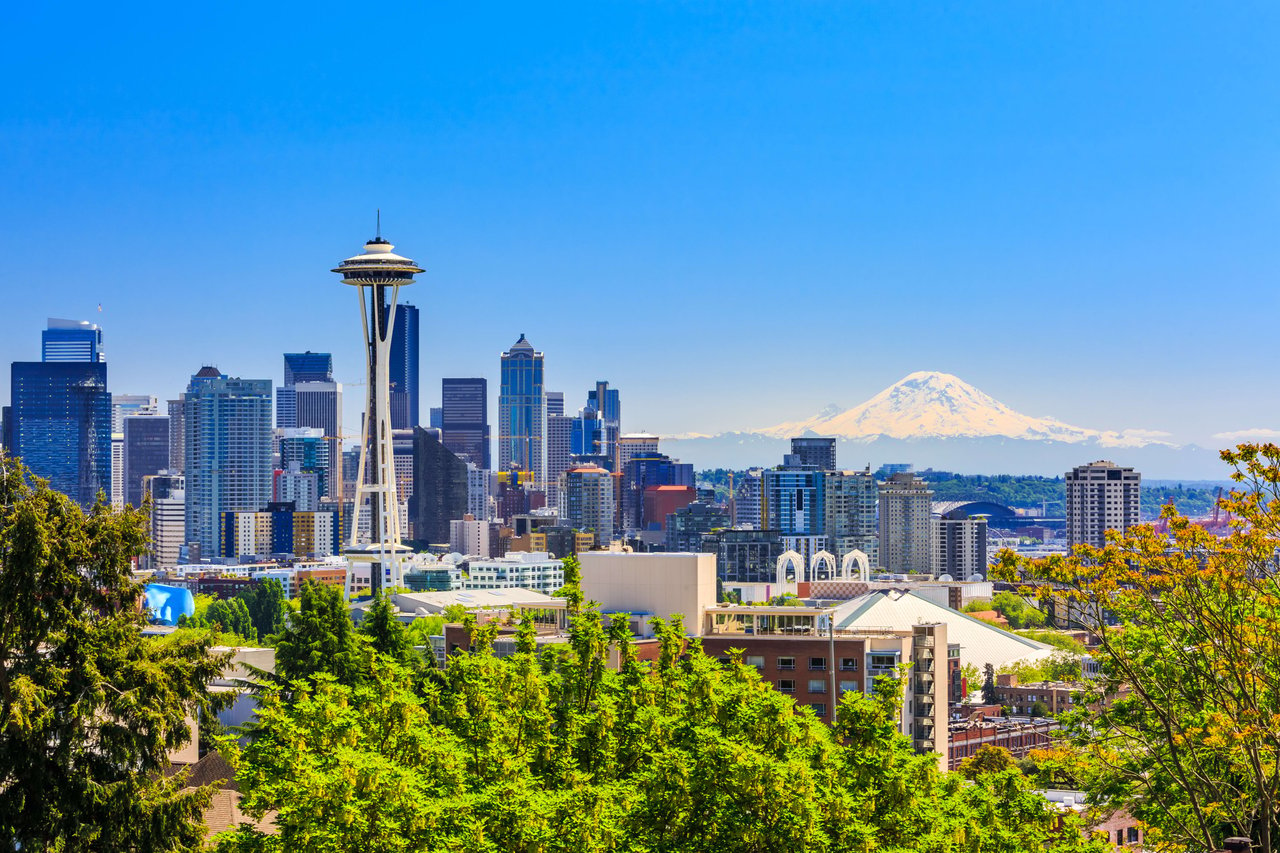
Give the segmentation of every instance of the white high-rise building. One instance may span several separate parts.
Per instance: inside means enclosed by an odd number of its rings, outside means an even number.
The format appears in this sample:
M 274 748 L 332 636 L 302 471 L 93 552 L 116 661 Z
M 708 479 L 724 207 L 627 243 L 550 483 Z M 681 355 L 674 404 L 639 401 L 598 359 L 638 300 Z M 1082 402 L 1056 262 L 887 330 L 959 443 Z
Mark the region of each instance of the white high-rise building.
M 462 519 L 450 521 L 450 549 L 465 556 L 476 556 L 488 559 L 491 555 L 489 538 L 490 526 L 488 521 L 476 519 L 469 514 Z
M 163 473 L 143 477 L 143 491 L 150 499 L 149 531 L 151 543 L 149 552 L 141 559 L 143 569 L 152 570 L 167 569 L 177 565 L 181 547 L 185 542 L 185 482 L 182 474 Z
M 1069 546 L 1086 545 L 1101 547 L 1105 545 L 1105 534 L 1109 529 L 1122 532 L 1139 523 L 1141 475 L 1131 467 L 1121 467 L 1110 461 L 1097 461 L 1086 465 L 1078 466 L 1065 474 L 1066 498 L 1066 532 Z
M 926 482 L 906 471 L 892 474 L 880 487 L 878 507 L 879 513 L 878 525 L 879 529 L 880 566 L 890 572 L 897 573 L 931 575 L 933 568 L 932 491 Z
M 829 471 L 823 474 L 825 526 L 834 553 L 840 558 L 854 550 L 862 551 L 867 557 L 870 566 L 877 566 L 879 557 L 877 514 L 878 488 L 869 466 L 864 471 Z
M 491 516 L 490 505 L 490 472 L 477 467 L 475 463 L 468 462 L 467 467 L 467 512 L 475 518 L 487 521 Z
M 988 572 L 987 543 L 988 524 L 985 516 L 967 516 L 961 508 L 935 516 L 932 521 L 934 550 L 933 571 L 935 577 L 947 576 L 956 581 L 972 581 L 986 578 Z

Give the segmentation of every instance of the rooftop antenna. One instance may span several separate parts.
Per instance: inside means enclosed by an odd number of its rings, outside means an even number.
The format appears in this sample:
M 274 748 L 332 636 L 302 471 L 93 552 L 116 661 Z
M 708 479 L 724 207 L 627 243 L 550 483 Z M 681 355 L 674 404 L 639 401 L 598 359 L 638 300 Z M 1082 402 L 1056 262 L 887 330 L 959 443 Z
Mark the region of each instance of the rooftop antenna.
M 378 242 L 382 242 L 381 238 L 380 223 L 380 209 L 377 209 L 377 217 L 376 238 Z

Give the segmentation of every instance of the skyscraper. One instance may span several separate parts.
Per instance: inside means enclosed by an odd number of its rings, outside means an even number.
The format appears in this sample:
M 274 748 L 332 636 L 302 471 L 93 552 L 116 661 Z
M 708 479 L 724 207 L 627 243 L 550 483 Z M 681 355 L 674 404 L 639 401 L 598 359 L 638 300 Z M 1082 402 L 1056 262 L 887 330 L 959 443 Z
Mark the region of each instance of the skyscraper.
M 418 427 L 413 432 L 413 470 L 414 490 L 409 505 L 409 515 L 416 540 L 430 545 L 450 542 L 450 522 L 465 517 L 468 509 L 468 465 L 442 443 L 439 431 Z
M 868 466 L 864 471 L 827 471 L 823 473 L 826 518 L 825 531 L 834 554 L 840 558 L 854 550 L 862 551 L 867 557 L 870 566 L 878 566 L 877 484 Z
M 170 424 L 169 437 L 170 435 L 168 470 L 174 473 L 182 473 L 185 463 L 185 427 L 184 415 L 185 393 L 180 393 L 177 399 L 167 401 L 167 407 Z
M 395 320 L 393 325 L 389 366 L 391 425 L 392 429 L 411 429 L 419 425 L 419 308 L 410 304 L 402 303 L 395 306 Z
M 1097 461 L 1089 464 L 1078 466 L 1065 474 L 1066 498 L 1066 529 L 1069 548 L 1080 544 L 1103 548 L 1107 529 L 1122 532 L 1139 523 L 1141 474 L 1130 467 L 1121 467 L 1110 461 Z
M 825 533 L 825 495 L 822 472 L 812 465 L 802 465 L 796 456 L 787 455 L 783 466 L 762 472 L 762 492 L 767 528 L 779 531 L 786 535 L 816 535 Z
M 499 468 L 504 472 L 513 464 L 521 471 L 532 472 L 535 489 L 546 491 L 547 480 L 546 459 L 546 437 L 547 405 L 544 384 L 544 355 L 534 349 L 522 333 L 517 342 L 501 356 L 501 380 L 499 400 Z
M 591 531 L 596 533 L 596 547 L 607 547 L 614 534 L 615 507 L 613 479 L 610 471 L 595 465 L 573 465 L 562 475 L 559 498 L 560 523 L 580 531 Z
M 982 516 L 969 516 L 963 508 L 956 508 L 939 514 L 932 519 L 934 545 L 933 574 L 937 577 L 945 575 L 956 581 L 970 581 L 986 577 L 988 569 L 987 552 L 987 518 Z
M 791 454 L 797 457 L 800 464 L 813 466 L 820 471 L 836 471 L 836 439 L 832 437 L 792 437 L 791 441 Z
M 620 398 L 618 389 L 611 389 L 607 381 L 599 380 L 594 390 L 588 392 L 588 405 L 595 409 L 601 422 L 602 440 L 599 454 L 609 457 L 612 461 L 611 470 L 619 472 L 620 407 Z
M 172 567 L 177 564 L 181 547 L 185 542 L 185 478 L 179 474 L 155 474 L 143 477 L 142 490 L 150 499 L 149 552 L 140 560 L 144 569 L 153 570 Z
M 123 394 L 112 394 L 112 483 L 111 498 L 112 506 L 118 509 L 126 503 L 126 488 L 124 418 L 136 415 L 153 416 L 158 414 L 157 398 L 147 395 Z
M 328 464 L 320 497 L 335 500 L 341 499 L 340 486 L 342 479 L 341 429 L 342 421 L 342 385 L 333 380 L 331 354 L 307 351 L 303 353 L 284 353 L 284 384 L 276 392 L 276 425 L 278 429 L 312 428 L 322 430 L 329 447 L 327 454 Z
M 930 575 L 933 567 L 932 491 L 926 482 L 906 471 L 892 474 L 881 486 L 878 500 L 880 565 L 891 572 Z
M 186 391 L 184 408 L 186 501 L 186 534 L 188 541 L 198 543 L 202 554 L 218 554 L 221 513 L 231 511 L 257 511 L 267 505 L 272 495 L 271 381 L 233 378 L 222 375 L 216 368 L 205 366 L 194 375 Z
M 464 461 L 469 461 L 486 470 L 491 468 L 490 447 L 491 439 L 487 408 L 488 396 L 486 378 L 442 378 L 442 398 L 441 428 L 443 432 L 444 446 Z
M 94 363 L 105 362 L 105 356 L 102 345 L 102 331 L 97 325 L 84 321 L 49 318 L 47 322 L 47 328 L 42 334 L 42 362 L 83 362 Z
M 169 453 L 169 441 L 170 421 L 168 417 L 152 414 L 126 415 L 123 420 L 123 456 L 122 475 L 123 501 L 131 506 L 141 507 L 144 495 L 143 482 L 145 477 L 157 474 L 167 469 Z
M 111 396 L 107 389 L 107 365 L 103 361 L 87 362 L 13 362 L 11 369 L 11 424 L 9 428 L 12 454 L 20 458 L 34 474 L 48 480 L 51 486 L 86 508 L 92 507 L 100 490 L 109 497 L 112 485 Z

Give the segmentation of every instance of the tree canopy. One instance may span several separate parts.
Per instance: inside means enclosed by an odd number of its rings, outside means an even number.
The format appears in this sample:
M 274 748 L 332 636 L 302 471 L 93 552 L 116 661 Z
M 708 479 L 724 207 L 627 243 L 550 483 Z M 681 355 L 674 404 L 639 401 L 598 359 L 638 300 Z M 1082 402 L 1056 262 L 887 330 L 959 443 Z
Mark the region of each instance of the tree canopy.
M 203 840 L 202 814 L 210 799 L 210 789 L 185 789 L 185 774 L 167 777 L 168 753 L 190 743 L 189 719 L 213 719 L 220 702 L 206 688 L 226 661 L 211 655 L 209 632 L 183 632 L 162 640 L 143 637 L 142 587 L 130 578 L 131 560 L 146 550 L 145 517 L 139 509 L 112 512 L 102 497 L 87 514 L 75 503 L 32 477 L 13 459 L 0 455 L 0 726 L 0 847 L 28 851 L 191 850 Z

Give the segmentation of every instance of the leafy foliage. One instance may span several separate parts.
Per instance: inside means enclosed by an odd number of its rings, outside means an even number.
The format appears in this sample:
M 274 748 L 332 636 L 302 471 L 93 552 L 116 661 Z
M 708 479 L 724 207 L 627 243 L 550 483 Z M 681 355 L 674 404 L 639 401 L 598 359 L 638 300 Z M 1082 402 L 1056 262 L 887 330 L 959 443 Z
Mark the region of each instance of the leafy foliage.
M 226 661 L 211 655 L 209 632 L 186 632 L 160 641 L 142 637 L 145 618 L 139 604 L 143 589 L 130 578 L 131 559 L 146 551 L 145 515 L 133 508 L 114 514 L 102 498 L 88 513 L 40 480 L 28 485 L 24 467 L 0 455 L 0 739 L 0 848 L 31 850 L 192 850 L 203 840 L 202 814 L 210 799 L 209 789 L 185 790 L 185 776 L 164 777 L 169 752 L 190 743 L 189 718 L 213 718 L 221 702 L 206 690 Z
M 332 675 L 341 685 L 354 685 L 364 678 L 368 670 L 370 650 L 357 638 L 341 588 L 304 582 L 301 589 L 298 612 L 291 617 L 289 628 L 277 639 L 276 674 L 282 684 L 311 679 L 322 673 Z
M 1110 534 L 1104 548 L 1078 547 L 1073 555 L 1028 562 L 1002 553 L 999 575 L 1038 584 L 1042 600 L 1050 598 L 1101 639 L 1094 656 L 1102 672 L 1083 699 L 1096 705 L 1067 714 L 1062 720 L 1080 759 L 1091 802 L 1107 807 L 1123 807 L 1152 827 L 1152 836 L 1165 844 L 1217 850 L 1226 836 L 1249 836 L 1263 853 L 1277 850 L 1280 827 L 1280 584 L 1276 556 L 1280 541 L 1280 446 L 1248 444 L 1222 454 L 1244 487 L 1224 502 L 1235 518 L 1230 535 L 1219 539 L 1167 508 L 1168 537 L 1149 526 L 1132 527 L 1126 535 Z

